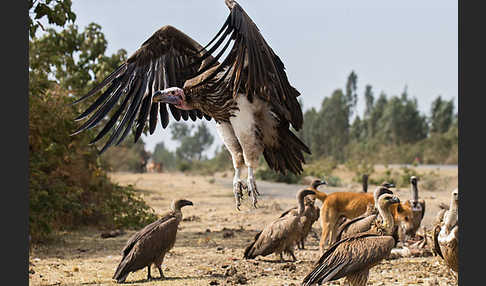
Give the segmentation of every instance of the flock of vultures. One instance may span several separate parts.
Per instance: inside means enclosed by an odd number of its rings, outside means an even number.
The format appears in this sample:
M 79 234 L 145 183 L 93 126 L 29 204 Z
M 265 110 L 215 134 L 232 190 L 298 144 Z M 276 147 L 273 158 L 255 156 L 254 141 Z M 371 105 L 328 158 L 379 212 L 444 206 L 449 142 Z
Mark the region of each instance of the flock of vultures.
M 266 256 L 274 254 L 279 262 L 285 262 L 284 255 L 288 256 L 295 262 L 294 249 L 304 249 L 304 243 L 311 230 L 314 223 L 320 219 L 322 230 L 320 245 L 320 257 L 302 280 L 302 285 L 320 285 L 325 282 L 345 278 L 351 286 L 366 285 L 370 269 L 389 256 L 392 250 L 407 237 L 414 236 L 419 228 L 425 211 L 425 201 L 418 198 L 417 178 L 413 176 L 410 178 L 412 194 L 411 199 L 403 201 L 391 190 L 395 185 L 385 182 L 376 188 L 373 193 L 365 191 L 334 192 L 328 195 L 318 190 L 319 186 L 327 183 L 323 180 L 314 180 L 309 187 L 299 190 L 296 195 L 297 206 L 287 210 L 274 219 L 255 235 L 254 239 L 244 250 L 243 259 L 255 259 L 259 256 Z M 182 219 L 182 207 L 194 205 L 191 201 L 179 199 L 172 202 L 171 209 L 158 220 L 148 225 L 131 236 L 122 250 L 122 258 L 113 276 L 118 283 L 124 283 L 131 272 L 147 268 L 147 280 L 164 278 L 162 267 L 164 256 L 175 244 L 179 224 Z M 445 265 L 450 268 L 457 278 L 458 266 L 458 189 L 454 189 L 451 194 L 449 206 L 444 206 L 437 215 L 433 233 L 434 252 L 442 258 Z M 153 263 L 158 269 L 160 277 L 155 278 L 151 276 L 151 267 Z M 315 199 L 322 201 L 322 207 L 315 206 Z M 330 224 L 330 218 L 338 215 L 338 220 Z
M 169 112 L 174 120 L 215 120 L 217 130 L 226 148 L 231 153 L 234 170 L 233 187 L 236 209 L 240 208 L 245 189 L 256 208 L 259 193 L 254 174 L 262 155 L 270 168 L 276 172 L 300 174 L 303 170 L 304 153 L 310 153 L 310 148 L 292 132 L 303 127 L 303 113 L 298 98 L 300 92 L 290 84 L 283 62 L 268 44 L 253 21 L 235 0 L 224 0 L 231 13 L 208 45 L 203 46 L 180 30 L 167 25 L 155 32 L 134 54 L 90 91 L 75 102 L 80 102 L 103 90 L 102 94 L 75 120 L 87 119 L 74 134 L 90 129 L 103 122 L 103 127 L 91 144 L 107 137 L 100 152 L 123 141 L 132 130 L 136 142 L 146 129 L 152 135 L 158 125 L 165 129 L 169 123 Z M 302 281 L 303 285 L 319 284 L 345 277 L 353 285 L 365 285 L 371 268 L 389 255 L 392 249 L 402 237 L 415 234 L 424 215 L 425 203 L 418 199 L 417 178 L 412 177 L 411 182 L 414 195 L 410 201 L 403 202 L 390 190 L 394 186 L 385 182 L 372 193 L 340 192 L 327 195 L 316 188 L 325 181 L 314 181 L 310 187 L 296 192 L 297 206 L 282 214 L 258 233 L 243 253 L 246 260 L 275 253 L 283 261 L 286 254 L 295 260 L 294 249 L 296 245 L 303 248 L 305 239 L 315 222 L 320 219 L 322 230 L 320 245 L 321 256 Z M 124 282 L 131 272 L 147 267 L 148 279 L 152 279 L 150 271 L 152 263 L 157 266 L 160 276 L 164 278 L 162 264 L 165 255 L 174 245 L 184 206 L 192 205 L 191 201 L 181 199 L 173 202 L 170 210 L 160 220 L 148 225 L 130 238 L 122 251 L 123 257 L 113 277 L 118 282 Z M 435 230 L 435 250 L 453 270 L 457 272 L 457 190 L 454 190 L 448 210 L 444 212 Z M 246 166 L 247 170 L 246 182 L 239 177 Z M 320 209 L 314 205 L 316 198 L 323 203 Z

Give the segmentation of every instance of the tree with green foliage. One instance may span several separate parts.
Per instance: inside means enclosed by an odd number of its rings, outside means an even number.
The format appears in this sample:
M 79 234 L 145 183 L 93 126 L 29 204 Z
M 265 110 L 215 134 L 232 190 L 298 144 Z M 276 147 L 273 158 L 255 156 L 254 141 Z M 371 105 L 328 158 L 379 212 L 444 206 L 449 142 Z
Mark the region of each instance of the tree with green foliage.
M 214 136 L 210 132 L 208 128 L 204 122 L 199 124 L 193 133 L 194 127 L 182 122 L 177 122 L 171 125 L 171 129 L 172 139 L 179 141 L 180 144 L 176 150 L 176 154 L 179 159 L 191 162 L 195 160 L 201 160 L 203 155 L 204 151 L 211 146 L 214 140 Z
M 454 104 L 452 99 L 448 101 L 441 98 L 439 95 L 431 104 L 430 127 L 430 131 L 434 133 L 444 133 L 448 131 L 453 122 L 454 118 Z
M 153 161 L 158 164 L 161 163 L 164 167 L 164 168 L 169 170 L 171 169 L 175 169 L 176 163 L 176 159 L 175 154 L 166 148 L 164 142 L 160 142 L 156 144 L 152 157 Z
M 93 130 L 74 136 L 70 136 L 77 124 L 74 119 L 87 102 L 75 107 L 71 105 L 75 98 L 93 86 L 96 80 L 107 75 L 114 68 L 126 59 L 126 53 L 122 50 L 111 56 L 105 56 L 107 43 L 99 25 L 91 24 L 82 32 L 73 24 L 66 26 L 68 22 L 74 22 L 75 16 L 71 9 L 71 1 L 47 1 L 29 1 L 29 37 L 29 228 L 29 232 L 33 242 L 47 241 L 56 231 L 76 228 L 82 225 L 93 225 L 111 228 L 120 227 L 139 227 L 158 219 L 154 212 L 138 195 L 133 188 L 119 186 L 110 182 L 95 146 L 89 144 L 94 135 Z M 40 25 L 45 33 L 38 37 L 36 31 Z M 63 29 L 59 32 L 51 27 L 47 28 L 49 23 Z M 48 25 L 40 23 L 44 18 L 48 19 Z

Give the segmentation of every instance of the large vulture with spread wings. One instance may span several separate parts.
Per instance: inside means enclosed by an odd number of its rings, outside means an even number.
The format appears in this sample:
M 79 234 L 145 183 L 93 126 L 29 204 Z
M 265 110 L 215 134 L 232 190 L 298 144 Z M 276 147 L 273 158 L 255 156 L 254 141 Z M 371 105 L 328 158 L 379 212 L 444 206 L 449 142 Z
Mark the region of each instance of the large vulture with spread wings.
M 302 127 L 303 115 L 297 97 L 301 94 L 289 83 L 283 63 L 261 35 L 259 29 L 238 3 L 232 0 L 224 0 L 231 12 L 216 36 L 204 47 L 179 30 L 171 26 L 164 26 L 147 39 L 137 51 L 93 89 L 76 101 L 81 101 L 107 88 L 76 120 L 88 118 L 74 134 L 94 127 L 110 114 L 103 127 L 92 143 L 106 138 L 101 153 L 114 144 L 120 144 L 132 129 L 136 142 L 146 127 L 152 135 L 159 119 L 163 129 L 169 125 L 169 110 L 175 120 L 215 119 L 218 132 L 231 155 L 235 171 L 233 186 L 237 209 L 245 187 L 255 207 L 258 193 L 253 172 L 262 153 L 271 168 L 278 172 L 301 173 L 304 160 L 303 152 L 310 153 L 309 148 L 291 132 L 290 127 L 298 130 Z M 245 165 L 249 168 L 246 184 L 240 178 L 240 171 Z

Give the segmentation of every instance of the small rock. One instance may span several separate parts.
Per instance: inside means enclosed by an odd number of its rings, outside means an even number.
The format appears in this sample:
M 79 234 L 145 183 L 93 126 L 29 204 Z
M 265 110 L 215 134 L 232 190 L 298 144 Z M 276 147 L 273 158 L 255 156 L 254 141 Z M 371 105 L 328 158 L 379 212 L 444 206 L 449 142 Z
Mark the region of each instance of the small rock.
M 219 285 L 219 282 L 215 280 L 213 280 L 209 282 L 209 285 Z
M 226 275 L 226 277 L 235 275 L 237 273 L 237 269 L 232 265 L 231 266 L 227 268 L 224 274 L 225 277 Z
M 35 271 L 33 269 L 29 269 L 29 274 L 35 274 Z
M 218 251 L 220 251 L 224 249 L 224 248 L 225 247 L 219 246 L 215 249 Z

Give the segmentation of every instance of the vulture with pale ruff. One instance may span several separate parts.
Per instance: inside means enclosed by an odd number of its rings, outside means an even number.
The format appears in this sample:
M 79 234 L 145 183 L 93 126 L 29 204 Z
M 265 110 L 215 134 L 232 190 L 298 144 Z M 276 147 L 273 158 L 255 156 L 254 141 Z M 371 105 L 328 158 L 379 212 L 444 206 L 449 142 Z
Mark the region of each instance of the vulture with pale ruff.
M 310 153 L 309 149 L 290 129 L 300 130 L 303 123 L 302 110 L 297 98 L 301 94 L 289 82 L 283 63 L 267 43 L 253 21 L 236 1 L 224 0 L 230 13 L 223 25 L 210 42 L 204 47 L 184 33 L 172 26 L 163 26 L 144 42 L 141 47 L 120 66 L 90 91 L 75 102 L 81 101 L 107 88 L 76 120 L 81 120 L 91 115 L 74 134 L 96 126 L 113 110 L 103 128 L 91 143 L 95 143 L 112 131 L 100 152 L 114 144 L 119 144 L 132 129 L 136 142 L 147 127 L 150 134 L 155 131 L 158 120 L 164 129 L 169 123 L 169 109 L 174 120 L 215 119 L 218 132 L 231 155 L 235 171 L 233 185 L 236 206 L 239 210 L 244 188 L 252 199 L 252 203 L 256 207 L 258 191 L 253 173 L 262 154 L 268 164 L 274 171 L 284 173 L 291 172 L 299 174 L 303 171 L 304 157 L 303 152 Z M 241 170 L 246 164 L 248 172 L 246 184 L 240 177 Z
M 458 194 L 458 188 L 452 191 L 449 209 L 444 213 L 440 221 L 435 225 L 433 234 L 434 248 L 434 252 L 438 254 L 445 262 L 448 267 L 457 273 L 459 270 L 459 255 L 458 240 L 459 236 L 458 213 L 458 203 L 459 199 Z
M 315 264 L 313 269 L 303 280 L 302 285 L 306 286 L 323 283 L 339 279 L 345 277 L 351 286 L 365 286 L 368 280 L 369 272 L 370 269 L 388 256 L 395 244 L 395 239 L 392 235 L 394 227 L 394 220 L 390 209 L 391 205 L 401 202 L 397 197 L 389 194 L 385 194 L 379 197 L 377 206 L 378 208 L 380 219 L 374 221 L 373 227 L 367 231 L 358 233 L 342 239 L 333 244 L 326 250 Z
M 155 264 L 158 269 L 160 275 L 160 279 L 164 278 L 163 272 L 161 266 L 166 253 L 174 246 L 179 223 L 182 219 L 182 215 L 181 208 L 193 204 L 192 202 L 184 199 L 176 200 L 171 203 L 170 211 L 162 215 L 160 219 L 146 226 L 142 229 L 134 234 L 126 243 L 122 251 L 122 258 L 113 276 L 117 283 L 123 283 L 129 274 L 147 266 L 147 280 L 152 280 L 151 271 L 151 265 Z

